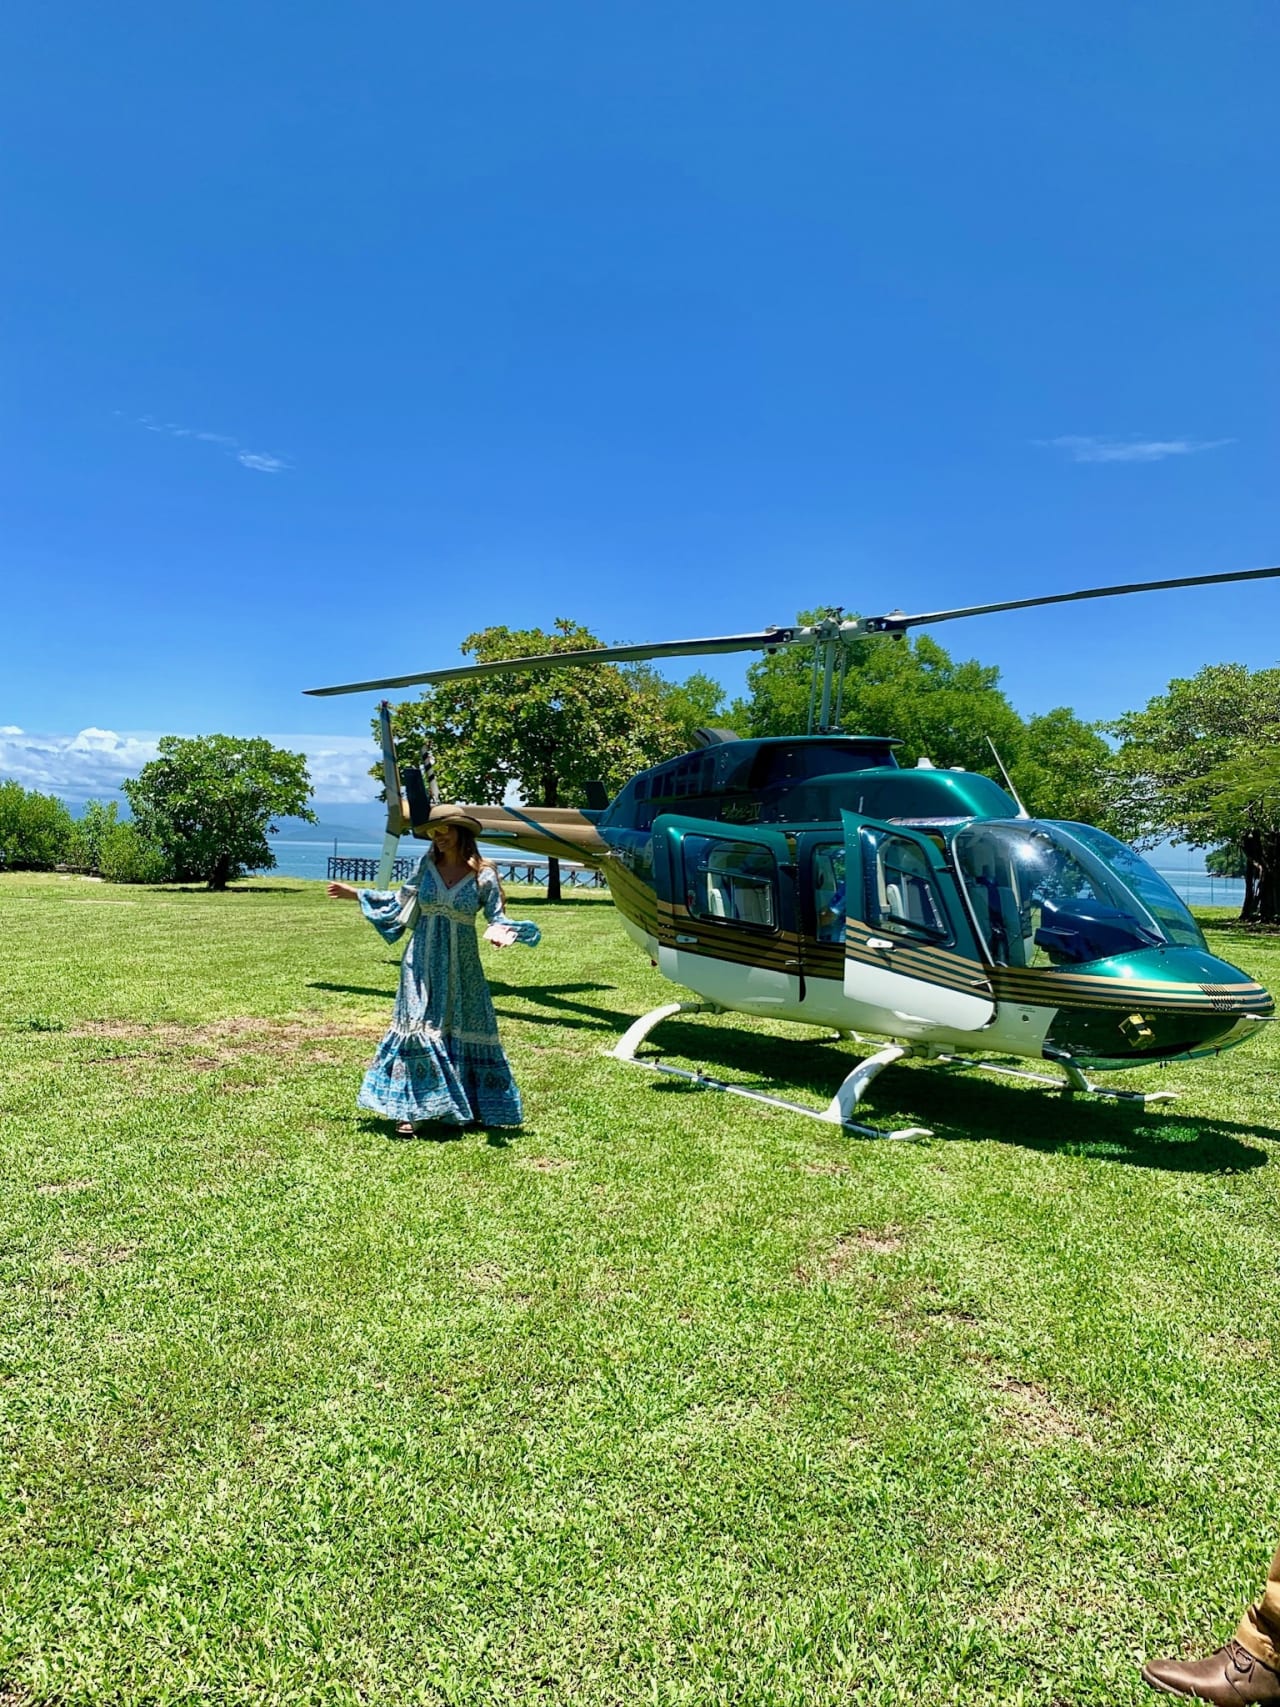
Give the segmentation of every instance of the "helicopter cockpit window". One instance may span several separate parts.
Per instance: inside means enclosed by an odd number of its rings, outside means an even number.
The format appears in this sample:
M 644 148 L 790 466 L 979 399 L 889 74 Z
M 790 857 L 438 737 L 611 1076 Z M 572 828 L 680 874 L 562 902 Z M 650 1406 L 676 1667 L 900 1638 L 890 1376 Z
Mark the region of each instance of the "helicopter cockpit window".
M 777 864 L 769 847 L 699 835 L 687 835 L 682 839 L 686 905 L 692 916 L 719 922 L 734 922 L 772 931 L 777 928 Z
M 1089 962 L 1159 944 L 1167 940 L 1144 906 L 1102 862 L 1052 825 L 980 823 L 959 833 L 953 842 L 957 866 L 979 929 L 996 964 L 1046 969 Z
M 940 897 L 925 852 L 913 840 L 890 834 L 879 834 L 874 837 L 875 856 L 867 923 L 880 930 L 937 942 L 950 934 Z
M 1126 887 L 1135 894 L 1170 941 L 1185 946 L 1208 949 L 1202 931 L 1183 901 L 1165 881 L 1132 847 L 1090 826 L 1072 824 L 1069 828 L 1070 838 L 1081 843 L 1123 881 Z

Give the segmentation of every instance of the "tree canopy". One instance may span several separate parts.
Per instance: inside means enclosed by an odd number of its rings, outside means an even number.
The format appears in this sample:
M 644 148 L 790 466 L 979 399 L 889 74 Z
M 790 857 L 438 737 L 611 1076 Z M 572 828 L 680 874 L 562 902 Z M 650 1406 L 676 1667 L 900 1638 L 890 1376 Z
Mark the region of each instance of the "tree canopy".
M 680 749 L 683 732 L 678 714 L 669 713 L 653 673 L 606 666 L 541 671 L 448 682 L 426 688 L 419 698 L 394 707 L 393 730 L 402 762 L 420 765 L 426 747 L 434 751 L 437 781 L 444 798 L 499 804 L 511 787 L 525 799 L 550 806 L 581 806 L 587 804 L 587 784 L 598 779 L 611 794 L 633 773 Z M 461 650 L 477 662 L 598 646 L 603 643 L 583 625 L 559 618 L 551 630 L 491 627 L 466 637 Z M 558 869 L 553 867 L 551 893 L 558 887 Z
M 1141 711 L 1128 713 L 1110 726 L 1121 743 L 1114 760 L 1115 812 L 1122 835 L 1147 844 L 1166 838 L 1195 846 L 1238 850 L 1247 885 L 1243 918 L 1269 923 L 1280 922 L 1280 668 L 1251 672 L 1239 663 L 1206 666 L 1195 677 L 1175 679 Z
M 159 757 L 144 766 L 138 777 L 122 784 L 131 807 L 137 834 L 147 843 L 163 851 L 173 878 L 206 882 L 211 890 L 224 890 L 230 880 L 252 870 L 273 868 L 276 862 L 267 839 L 273 817 L 293 816 L 315 821 L 308 804 L 312 791 L 304 755 L 278 749 L 264 739 L 214 735 L 190 738 L 167 736 L 159 741 Z
M 66 858 L 73 831 L 73 821 L 64 803 L 57 797 L 26 789 L 15 780 L 0 781 L 0 867 L 49 867 Z

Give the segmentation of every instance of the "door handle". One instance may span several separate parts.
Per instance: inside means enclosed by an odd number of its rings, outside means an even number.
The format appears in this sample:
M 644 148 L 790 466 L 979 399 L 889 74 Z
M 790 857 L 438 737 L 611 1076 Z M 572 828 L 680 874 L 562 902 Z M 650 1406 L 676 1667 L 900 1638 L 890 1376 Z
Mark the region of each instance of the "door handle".
M 896 945 L 893 941 L 879 937 L 868 937 L 865 946 L 870 949 L 888 951 L 892 951 Z
M 680 933 L 676 933 L 675 938 L 676 945 L 697 945 L 698 939 L 696 936 Z

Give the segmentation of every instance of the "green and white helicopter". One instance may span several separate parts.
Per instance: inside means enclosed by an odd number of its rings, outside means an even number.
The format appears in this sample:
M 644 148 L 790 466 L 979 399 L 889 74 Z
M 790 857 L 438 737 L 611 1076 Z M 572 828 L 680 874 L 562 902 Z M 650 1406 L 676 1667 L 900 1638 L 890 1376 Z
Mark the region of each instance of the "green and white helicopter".
M 914 615 L 900 611 L 706 639 L 596 648 L 449 668 L 307 691 L 327 695 L 395 689 L 487 675 L 806 646 L 815 649 L 808 733 L 754 740 L 703 730 L 698 748 L 635 775 L 614 799 L 585 809 L 469 805 L 488 842 L 580 861 L 601 870 L 630 937 L 672 983 L 691 994 L 638 1018 L 611 1052 L 617 1059 L 791 1109 L 870 1136 L 927 1136 L 921 1127 L 885 1133 L 853 1119 L 870 1084 L 891 1063 L 909 1056 L 1008 1073 L 1063 1090 L 1143 1102 L 1173 1097 L 1100 1086 L 1088 1074 L 1216 1055 L 1246 1040 L 1275 1017 L 1272 995 L 1245 973 L 1214 955 L 1183 901 L 1132 848 L 1087 825 L 1030 818 L 1012 790 L 979 773 L 897 765 L 892 737 L 837 734 L 848 646 L 856 640 L 977 615 L 1164 589 L 1274 578 L 1280 567 L 1125 584 Z M 655 1026 L 678 1013 L 732 1010 L 882 1043 L 852 1068 L 822 1112 L 638 1053 Z M 423 834 L 431 797 L 420 773 L 397 764 L 386 701 L 381 712 L 388 821 L 383 886 L 401 833 Z M 1054 1075 L 1011 1067 L 1010 1057 L 1050 1064 Z

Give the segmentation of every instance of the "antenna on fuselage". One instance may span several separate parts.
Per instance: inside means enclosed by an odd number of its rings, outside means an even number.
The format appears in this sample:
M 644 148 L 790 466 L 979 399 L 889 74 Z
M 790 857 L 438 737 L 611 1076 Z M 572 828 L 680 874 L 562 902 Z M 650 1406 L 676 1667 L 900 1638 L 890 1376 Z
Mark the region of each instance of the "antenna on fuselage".
M 1030 816 L 1021 800 L 995 745 L 990 736 L 986 736 L 987 743 L 1003 778 L 1006 789 L 1015 801 L 1018 807 L 1018 817 L 1027 820 Z

